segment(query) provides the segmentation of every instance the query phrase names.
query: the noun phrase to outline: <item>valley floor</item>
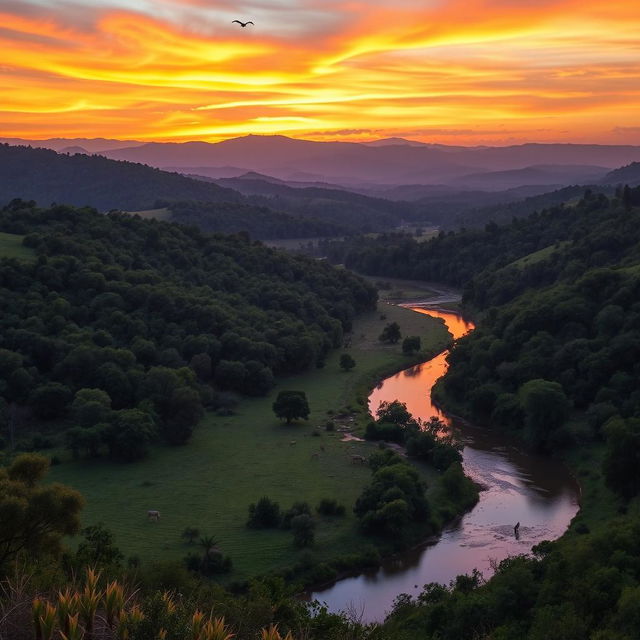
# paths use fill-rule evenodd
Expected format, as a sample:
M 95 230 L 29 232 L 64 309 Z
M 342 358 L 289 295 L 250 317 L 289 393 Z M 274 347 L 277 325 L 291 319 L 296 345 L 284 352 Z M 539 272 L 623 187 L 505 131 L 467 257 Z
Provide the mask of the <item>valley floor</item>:
M 442 322 L 408 310 L 381 303 L 379 311 L 360 317 L 355 324 L 350 352 L 358 364 L 347 374 L 339 368 L 340 349 L 331 354 L 324 368 L 284 380 L 265 398 L 243 399 L 234 416 L 220 417 L 208 412 L 189 444 L 181 448 L 156 447 L 145 461 L 127 465 L 103 460 L 71 461 L 68 453 L 59 454 L 64 462 L 52 468 L 51 479 L 78 488 L 88 500 L 82 518 L 84 526 L 101 522 L 115 534 L 115 543 L 126 556 L 138 556 L 144 564 L 182 559 L 190 551 L 200 551 L 180 540 L 184 527 L 194 527 L 218 541 L 221 551 L 232 558 L 234 568 L 228 579 L 239 580 L 292 565 L 310 554 L 293 548 L 291 531 L 250 529 L 246 527 L 248 505 L 265 495 L 278 502 L 284 511 L 297 501 L 307 501 L 313 509 L 322 498 L 333 498 L 346 507 L 345 518 L 318 518 L 315 544 L 311 552 L 317 562 L 360 551 L 370 542 L 357 532 L 352 506 L 371 476 L 368 466 L 352 464 L 351 455 L 367 455 L 378 445 L 359 441 L 342 442 L 343 433 L 324 429 L 333 414 L 350 407 L 355 424 L 367 421 L 366 396 L 370 387 L 381 375 L 407 367 L 417 360 L 403 355 L 400 344 L 384 346 L 377 338 L 386 323 L 398 321 L 403 335 L 421 335 L 422 345 L 421 361 L 444 348 L 450 338 Z M 309 421 L 286 425 L 275 418 L 271 406 L 279 389 L 296 389 L 306 391 L 311 410 Z M 160 521 L 148 521 L 147 510 L 160 510 Z M 433 470 L 422 468 L 426 480 L 433 480 Z

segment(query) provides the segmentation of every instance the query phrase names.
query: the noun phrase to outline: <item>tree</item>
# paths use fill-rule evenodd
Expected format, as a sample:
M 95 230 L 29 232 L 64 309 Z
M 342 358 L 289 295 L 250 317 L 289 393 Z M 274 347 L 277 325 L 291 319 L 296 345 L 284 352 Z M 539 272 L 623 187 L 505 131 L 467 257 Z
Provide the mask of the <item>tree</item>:
M 388 343 L 395 344 L 399 341 L 401 337 L 401 333 L 399 325 L 397 322 L 393 322 L 386 325 L 379 337 L 379 341 Z
M 203 415 L 203 409 L 200 397 L 196 390 L 186 386 L 174 389 L 170 399 L 170 405 L 168 409 L 168 413 L 164 417 L 164 423 L 162 427 L 163 434 L 169 444 L 176 445 L 185 444 L 190 438 L 195 427 Z
M 36 388 L 30 397 L 29 402 L 38 418 L 45 420 L 55 419 L 63 416 L 71 399 L 72 394 L 68 387 L 62 384 L 55 382 L 50 382 Z
M 418 336 L 407 336 L 403 341 L 402 346 L 402 350 L 404 354 L 409 355 L 415 352 L 420 351 L 421 345 L 421 338 Z
M 271 528 L 280 527 L 281 519 L 280 507 L 278 503 L 264 496 L 256 504 L 252 503 L 249 507 L 249 517 L 247 523 L 247 527 L 256 529 L 267 528 Z
M 287 425 L 298 418 L 308 419 L 310 410 L 306 395 L 303 391 L 288 390 L 284 391 L 280 391 L 272 407 L 275 414 L 278 418 L 286 420 Z
M 99 423 L 108 421 L 111 411 L 111 399 L 105 391 L 98 389 L 83 388 L 76 392 L 71 408 L 72 416 L 75 422 L 82 427 L 92 427 Z
M 291 529 L 293 533 L 294 541 L 294 546 L 301 548 L 310 546 L 313 544 L 315 536 L 315 523 L 312 517 L 308 514 L 300 514 L 291 519 Z
M 0 569 L 22 552 L 35 556 L 50 552 L 59 552 L 62 537 L 76 534 L 80 527 L 79 514 L 84 504 L 84 500 L 79 492 L 63 485 L 57 484 L 45 486 L 41 484 L 49 468 L 49 460 L 37 454 L 26 454 L 17 457 L 9 467 L 0 469 Z
M 356 366 L 356 362 L 350 354 L 345 353 L 340 356 L 340 366 L 346 373 L 352 369 Z
M 144 458 L 148 452 L 148 447 L 154 437 L 155 429 L 152 421 L 149 415 L 137 409 L 116 411 L 116 416 L 112 424 L 108 425 L 103 432 L 103 439 L 107 444 L 112 456 L 126 462 L 133 462 Z
M 607 447 L 603 465 L 603 469 L 607 485 L 619 494 L 628 499 L 640 492 L 640 475 L 639 471 L 640 465 L 640 419 L 632 418 L 626 421 L 618 416 L 610 419 L 605 425 L 603 430 L 606 436 Z
M 80 533 L 84 536 L 84 541 L 79 544 L 76 554 L 76 559 L 80 566 L 90 566 L 119 567 L 124 557 L 119 548 L 114 545 L 114 537 L 112 532 L 104 527 L 105 526 L 101 523 L 83 528 Z
M 568 417 L 570 405 L 561 385 L 555 382 L 542 379 L 534 379 L 525 383 L 518 392 L 518 397 L 524 412 L 528 440 L 535 448 L 545 448 L 552 433 L 558 429 Z

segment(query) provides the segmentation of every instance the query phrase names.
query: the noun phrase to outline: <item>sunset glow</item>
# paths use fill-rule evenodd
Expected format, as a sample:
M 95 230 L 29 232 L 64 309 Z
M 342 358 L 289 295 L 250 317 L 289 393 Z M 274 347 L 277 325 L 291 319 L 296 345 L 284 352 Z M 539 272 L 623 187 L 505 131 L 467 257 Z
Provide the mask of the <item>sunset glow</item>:
M 505 144 L 533 141 L 640 143 L 640 5 L 637 1 L 553 0 L 431 0 L 361 1 L 337 0 L 104 0 L 0 0 L 0 136 L 34 138 L 63 137 L 112 137 L 145 140 L 217 140 L 244 134 L 282 134 L 319 140 L 367 140 L 391 136 L 448 144 Z M 230 22 L 236 18 L 256 22 L 244 29 Z

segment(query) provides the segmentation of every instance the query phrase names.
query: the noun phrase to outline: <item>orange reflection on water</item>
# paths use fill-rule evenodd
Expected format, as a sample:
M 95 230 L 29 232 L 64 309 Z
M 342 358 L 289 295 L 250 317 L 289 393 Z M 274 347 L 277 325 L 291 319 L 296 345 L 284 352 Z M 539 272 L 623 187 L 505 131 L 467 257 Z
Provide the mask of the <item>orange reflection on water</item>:
M 475 328 L 475 325 L 471 322 L 466 320 L 459 314 L 452 312 L 446 312 L 428 308 L 416 307 L 407 307 L 416 312 L 424 314 L 433 317 L 443 319 L 449 331 L 455 340 L 456 340 L 465 335 Z
M 431 402 L 431 390 L 437 380 L 445 374 L 448 366 L 446 360 L 449 351 L 444 351 L 433 359 L 406 370 L 402 371 L 391 377 L 384 380 L 369 396 L 369 409 L 373 416 L 383 401 L 390 402 L 397 400 L 406 404 L 409 412 L 416 418 L 427 420 L 433 416 L 437 417 L 447 424 L 451 424 L 449 418 L 445 415 Z M 462 337 L 475 328 L 473 324 L 463 318 L 460 314 L 419 307 L 410 307 L 413 311 L 434 317 L 443 319 L 449 331 L 455 340 Z

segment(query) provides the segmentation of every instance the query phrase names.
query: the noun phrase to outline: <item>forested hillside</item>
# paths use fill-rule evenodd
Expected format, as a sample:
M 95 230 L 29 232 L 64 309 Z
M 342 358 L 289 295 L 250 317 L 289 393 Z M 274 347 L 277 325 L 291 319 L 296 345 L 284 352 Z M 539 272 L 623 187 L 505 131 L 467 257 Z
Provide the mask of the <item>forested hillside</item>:
M 4 426 L 9 421 L 8 402 L 40 421 L 62 421 L 72 413 L 76 423 L 93 430 L 94 441 L 106 440 L 114 457 L 131 458 L 143 456 L 146 443 L 158 436 L 152 423 L 160 426 L 161 436 L 170 443 L 186 442 L 204 407 L 225 407 L 229 391 L 260 396 L 272 387 L 275 375 L 300 371 L 321 364 L 329 350 L 341 344 L 343 332 L 350 329 L 354 314 L 375 307 L 376 293 L 372 287 L 350 273 L 308 258 L 290 256 L 236 236 L 208 236 L 194 229 L 115 213 L 102 216 L 93 210 L 60 206 L 40 210 L 31 203 L 16 200 L 0 211 L 0 231 L 26 236 L 23 244 L 34 251 L 32 259 L 0 259 L 0 392 L 5 399 L 2 412 Z
M 550 260 L 559 260 L 564 267 L 574 260 L 587 260 L 587 266 L 600 266 L 621 260 L 633 262 L 638 254 L 639 231 L 632 214 L 625 213 L 640 200 L 638 190 L 620 189 L 614 201 L 626 217 L 612 225 L 612 203 L 604 194 L 588 191 L 577 205 L 559 205 L 504 225 L 489 222 L 483 228 L 442 233 L 428 242 L 418 242 L 406 234 L 388 234 L 375 238 L 354 238 L 339 242 L 325 242 L 321 247 L 332 262 L 340 262 L 357 271 L 373 275 L 438 281 L 461 287 L 474 287 L 476 297 L 490 286 L 486 282 L 494 279 L 499 280 L 502 287 L 522 287 L 527 285 L 528 279 L 545 270 L 549 272 L 547 279 L 558 273 L 557 264 L 536 259 L 521 273 L 520 267 L 496 274 L 498 270 L 539 251 L 546 251 Z M 565 247 L 566 251 L 554 259 L 556 245 Z M 499 292 L 495 292 L 492 302 L 500 302 Z
M 245 232 L 253 239 L 263 240 L 274 239 L 330 237 L 348 235 L 362 228 L 350 226 L 348 219 L 334 223 L 320 218 L 306 217 L 299 217 L 271 209 L 265 206 L 252 204 L 240 205 L 233 203 L 218 203 L 195 201 L 179 201 L 175 202 L 158 200 L 155 205 L 163 207 L 167 211 L 166 220 L 179 224 L 195 226 L 206 232 L 231 233 Z
M 137 210 L 149 208 L 159 199 L 181 200 L 190 199 L 218 202 L 239 203 L 244 199 L 238 192 L 211 184 L 191 179 L 176 173 L 169 173 L 140 164 L 114 161 L 100 156 L 91 156 L 82 154 L 68 155 L 45 149 L 6 145 L 0 146 L 0 204 L 5 204 L 15 198 L 34 200 L 41 206 L 48 206 L 53 203 L 81 206 L 90 205 L 100 210 L 107 211 L 113 209 Z

